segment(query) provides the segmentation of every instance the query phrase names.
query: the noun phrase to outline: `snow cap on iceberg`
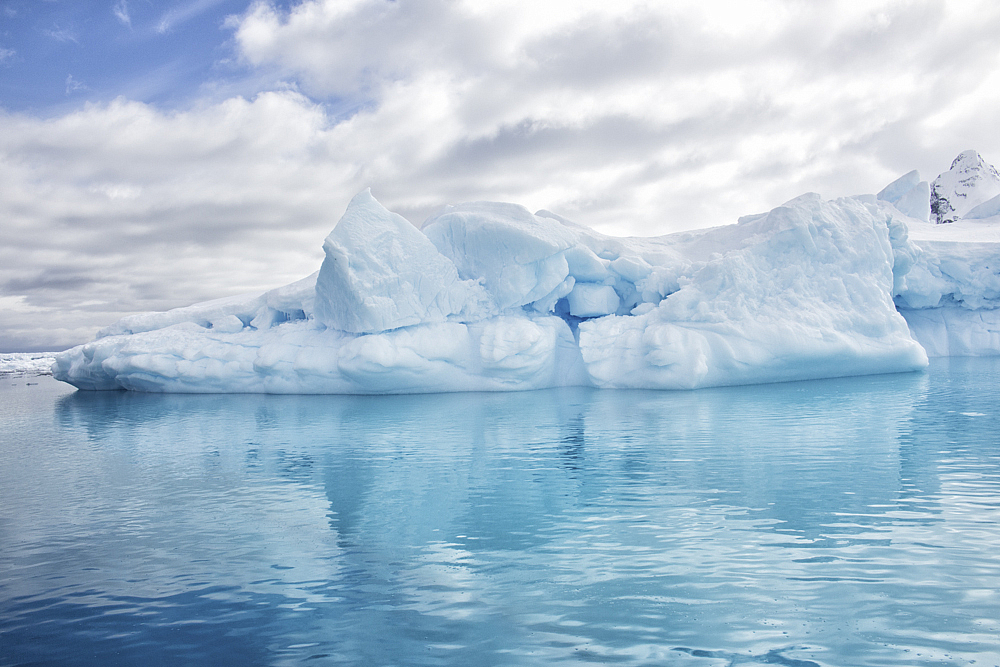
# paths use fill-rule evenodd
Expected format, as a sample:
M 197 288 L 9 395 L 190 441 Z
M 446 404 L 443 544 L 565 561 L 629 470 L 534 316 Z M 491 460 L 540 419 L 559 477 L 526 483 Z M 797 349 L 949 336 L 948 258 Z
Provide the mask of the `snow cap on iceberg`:
M 323 243 L 325 256 L 316 284 L 315 312 L 317 320 L 330 328 L 352 333 L 374 333 L 426 322 L 441 322 L 453 315 L 466 320 L 482 319 L 490 314 L 489 302 L 480 284 L 471 280 L 461 280 L 453 262 L 439 252 L 426 236 L 400 215 L 388 211 L 366 190 L 354 196 L 343 216 Z

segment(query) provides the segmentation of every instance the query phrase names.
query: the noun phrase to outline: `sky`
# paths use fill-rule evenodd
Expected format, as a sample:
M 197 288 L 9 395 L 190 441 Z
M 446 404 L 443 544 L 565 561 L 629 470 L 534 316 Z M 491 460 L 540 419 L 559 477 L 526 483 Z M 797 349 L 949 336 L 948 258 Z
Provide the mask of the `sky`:
M 322 263 L 322 242 L 356 193 L 368 187 L 383 204 L 417 224 L 445 204 L 479 200 L 508 201 L 554 212 L 608 234 L 649 236 L 730 223 L 811 191 L 829 198 L 874 192 L 912 168 L 931 181 L 961 150 L 976 148 L 989 163 L 1000 164 L 1000 4 L 990 0 L 747 0 L 597 1 L 287 0 L 0 0 L 0 351 L 56 350 L 82 343 L 124 315 L 277 287 L 312 273 Z

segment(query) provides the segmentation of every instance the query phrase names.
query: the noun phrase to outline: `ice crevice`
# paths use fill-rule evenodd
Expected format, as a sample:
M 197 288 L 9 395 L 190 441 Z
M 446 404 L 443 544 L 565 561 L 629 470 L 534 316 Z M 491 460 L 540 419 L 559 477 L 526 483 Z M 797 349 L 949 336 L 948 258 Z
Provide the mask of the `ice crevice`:
M 324 242 L 325 258 L 319 271 L 297 282 L 263 293 L 217 300 L 165 312 L 130 316 L 101 331 L 95 340 L 57 355 L 53 375 L 80 388 L 186 392 L 368 393 L 518 390 L 574 385 L 614 388 L 680 389 L 917 370 L 926 366 L 928 354 L 1000 354 L 1000 281 L 995 243 L 945 244 L 911 238 L 914 227 L 930 224 L 929 186 L 914 171 L 875 195 L 826 200 L 808 193 L 764 214 L 742 217 L 737 224 L 652 238 L 613 238 L 543 211 L 534 214 L 515 204 L 475 202 L 445 208 L 418 228 L 385 208 L 366 190 L 356 196 Z

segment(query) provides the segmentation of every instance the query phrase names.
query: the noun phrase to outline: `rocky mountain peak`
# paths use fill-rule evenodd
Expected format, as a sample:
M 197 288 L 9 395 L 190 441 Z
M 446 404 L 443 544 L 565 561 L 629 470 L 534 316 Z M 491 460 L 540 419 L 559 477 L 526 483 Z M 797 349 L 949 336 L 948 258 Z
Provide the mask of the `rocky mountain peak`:
M 951 168 L 937 177 L 931 184 L 930 193 L 930 209 L 935 222 L 939 224 L 950 223 L 962 218 L 966 213 L 978 205 L 1000 194 L 1000 173 L 991 165 L 975 150 L 966 150 L 959 154 L 952 163 Z

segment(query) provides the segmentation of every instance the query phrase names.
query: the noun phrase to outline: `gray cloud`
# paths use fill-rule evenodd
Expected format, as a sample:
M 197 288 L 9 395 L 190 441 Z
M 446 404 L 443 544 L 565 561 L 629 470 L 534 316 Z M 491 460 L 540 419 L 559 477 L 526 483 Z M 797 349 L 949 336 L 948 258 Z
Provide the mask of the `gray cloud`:
M 0 287 L 3 292 L 29 295 L 34 293 L 52 291 L 60 294 L 87 289 L 97 281 L 91 276 L 75 272 L 71 272 L 59 267 L 48 267 L 42 271 L 30 277 L 13 277 Z

